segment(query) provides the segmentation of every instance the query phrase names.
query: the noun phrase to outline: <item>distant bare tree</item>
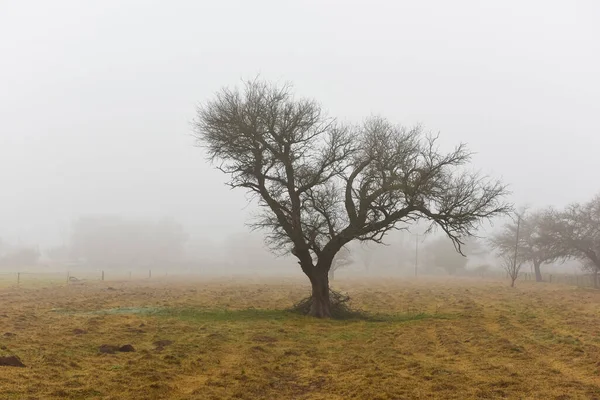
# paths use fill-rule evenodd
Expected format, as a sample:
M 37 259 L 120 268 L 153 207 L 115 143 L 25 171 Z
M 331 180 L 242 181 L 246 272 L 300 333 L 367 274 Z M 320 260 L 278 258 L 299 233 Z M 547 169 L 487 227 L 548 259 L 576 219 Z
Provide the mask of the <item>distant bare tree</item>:
M 298 258 L 300 266 L 312 284 L 312 303 L 309 314 L 316 317 L 331 317 L 328 275 L 336 254 L 351 240 L 382 242 L 386 233 L 394 229 L 406 229 L 409 223 L 424 218 L 442 229 L 453 242 L 459 252 L 464 237 L 469 237 L 481 221 L 505 212 L 510 208 L 501 200 L 506 192 L 504 184 L 464 171 L 463 167 L 469 163 L 471 154 L 463 144 L 448 153 L 439 152 L 435 137 L 426 136 L 419 127 L 408 129 L 394 125 L 382 118 L 370 118 L 359 126 L 346 126 L 327 116 L 315 101 L 294 98 L 289 86 L 280 87 L 256 80 L 245 83 L 244 90 L 222 89 L 214 99 L 198 107 L 195 133 L 199 144 L 205 148 L 211 161 L 223 172 L 229 175 L 229 187 L 245 189 L 256 197 L 262 211 L 253 224 L 254 229 L 267 229 L 267 242 L 275 252 L 290 252 Z
M 566 258 L 572 258 L 581 260 L 586 268 L 592 272 L 595 288 L 599 286 L 598 275 L 600 268 L 600 194 L 586 203 L 580 203 L 571 204 L 562 211 L 547 210 L 544 216 L 544 223 L 542 228 L 543 240 L 554 252 Z
M 339 269 L 350 265 L 353 261 L 351 257 L 351 253 L 347 247 L 343 247 L 335 256 L 330 269 L 329 274 L 329 280 L 333 280 L 335 272 Z
M 560 258 L 564 252 L 557 250 L 556 246 L 549 246 L 542 230 L 547 223 L 546 219 L 548 215 L 543 211 L 528 212 L 524 209 L 520 216 L 518 252 L 519 258 L 523 263 L 530 262 L 533 264 L 537 283 L 542 281 L 541 269 L 541 265 L 553 262 Z M 517 222 L 513 221 L 505 224 L 502 231 L 492 236 L 489 242 L 492 247 L 502 254 L 513 254 L 515 250 L 516 237 L 517 233 Z
M 511 281 L 511 287 L 515 287 L 515 283 L 518 278 L 523 263 L 520 259 L 515 259 L 516 256 L 506 253 L 501 255 L 501 259 L 502 267 L 507 273 Z

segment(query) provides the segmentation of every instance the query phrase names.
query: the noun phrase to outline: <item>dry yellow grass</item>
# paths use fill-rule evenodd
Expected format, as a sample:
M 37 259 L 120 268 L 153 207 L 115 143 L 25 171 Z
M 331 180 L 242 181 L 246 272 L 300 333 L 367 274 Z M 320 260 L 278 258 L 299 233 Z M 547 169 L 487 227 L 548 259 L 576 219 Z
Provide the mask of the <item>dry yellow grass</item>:
M 0 288 L 0 354 L 17 354 L 28 367 L 24 368 L 0 367 L 0 399 L 456 399 L 600 399 L 600 292 L 557 285 L 524 283 L 510 290 L 505 282 L 459 281 L 339 281 L 334 286 L 351 293 L 354 305 L 369 311 L 389 315 L 381 321 L 322 321 L 288 314 L 281 310 L 308 293 L 304 281 L 270 282 L 188 282 L 111 282 L 64 286 L 8 287 Z M 99 354 L 98 348 L 103 344 L 133 344 L 136 353 Z M 160 339 L 174 342 L 163 347 L 153 344 Z M 74 334 L 75 329 L 86 330 L 86 334 Z

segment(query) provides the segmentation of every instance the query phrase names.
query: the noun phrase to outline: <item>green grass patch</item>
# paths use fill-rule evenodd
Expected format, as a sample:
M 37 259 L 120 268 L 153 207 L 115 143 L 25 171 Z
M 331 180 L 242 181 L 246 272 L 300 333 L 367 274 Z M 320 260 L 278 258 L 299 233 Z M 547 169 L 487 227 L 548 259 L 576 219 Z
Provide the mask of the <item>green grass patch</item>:
M 299 318 L 283 310 L 257 309 L 252 308 L 248 309 L 235 310 L 221 309 L 182 308 L 181 309 L 173 308 L 165 308 L 156 311 L 153 315 L 164 317 L 168 317 L 177 318 L 185 321 L 194 322 L 247 322 L 267 320 L 274 321 L 282 321 Z
M 89 311 L 79 311 L 59 308 L 55 308 L 50 311 L 61 314 L 72 315 L 129 315 L 140 314 L 144 315 L 160 313 L 161 309 L 156 307 L 120 307 L 118 308 L 104 309 Z
M 200 323 L 211 322 L 246 322 L 267 321 L 290 322 L 306 322 L 311 321 L 342 325 L 349 323 L 363 322 L 372 323 L 405 323 L 436 319 L 441 320 L 455 319 L 461 316 L 457 314 L 425 313 L 396 313 L 392 314 L 360 312 L 347 319 L 339 319 L 319 320 L 311 317 L 300 315 L 288 310 L 247 308 L 243 309 L 173 308 L 143 307 L 120 307 L 118 308 L 104 309 L 88 311 L 80 311 L 65 309 L 52 309 L 53 312 L 65 315 L 143 315 L 168 318 L 176 318 L 183 321 Z
M 305 321 L 324 322 L 332 324 L 344 324 L 350 322 L 395 323 L 402 323 L 425 320 L 436 319 L 453 319 L 458 317 L 458 315 L 450 314 L 431 314 L 427 313 L 409 314 L 363 314 L 359 317 L 345 320 L 319 320 L 311 317 L 303 316 L 297 314 L 286 310 L 262 309 L 243 309 L 239 310 L 186 308 L 179 309 L 171 308 L 163 308 L 152 313 L 156 316 L 170 317 L 192 322 L 245 322 L 262 321 L 266 320 L 271 321 Z

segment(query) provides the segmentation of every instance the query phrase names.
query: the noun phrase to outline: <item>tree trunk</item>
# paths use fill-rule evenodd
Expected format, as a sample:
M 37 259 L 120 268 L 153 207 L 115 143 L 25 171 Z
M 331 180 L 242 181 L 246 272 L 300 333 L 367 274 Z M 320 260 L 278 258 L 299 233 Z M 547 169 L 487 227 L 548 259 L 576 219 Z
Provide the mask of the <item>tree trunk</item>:
M 512 278 L 511 276 L 511 288 L 514 288 L 515 286 L 515 284 L 516 278 Z
M 534 267 L 536 279 L 536 282 L 541 282 L 543 281 L 541 273 L 541 268 L 540 270 L 541 263 L 537 262 L 534 262 Z
M 321 271 L 315 267 L 315 272 L 310 278 L 309 276 L 312 286 L 312 302 L 309 314 L 311 316 L 319 318 L 330 318 L 331 316 L 330 304 L 328 271 Z
M 594 288 L 596 288 L 596 290 L 599 286 L 598 277 L 598 268 L 594 268 L 593 275 L 593 280 Z

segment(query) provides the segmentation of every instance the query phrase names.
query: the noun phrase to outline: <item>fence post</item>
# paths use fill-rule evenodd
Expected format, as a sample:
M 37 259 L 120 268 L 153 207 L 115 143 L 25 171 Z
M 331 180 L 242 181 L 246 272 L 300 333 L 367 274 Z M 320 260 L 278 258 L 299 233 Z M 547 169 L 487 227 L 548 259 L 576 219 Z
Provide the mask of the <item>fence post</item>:
M 152 275 L 151 270 L 149 270 L 149 279 L 150 279 Z
M 101 280 L 104 281 L 104 271 L 102 271 L 102 273 Z
M 549 277 L 549 283 L 552 283 L 552 274 L 550 274 Z
M 129 275 L 129 280 L 131 280 L 131 274 L 132 274 L 130 270 Z
M 67 274 L 67 285 L 69 283 L 70 279 L 70 271 L 68 271 Z
M 20 283 L 20 272 L 18 272 L 17 275 L 17 285 L 21 284 Z

